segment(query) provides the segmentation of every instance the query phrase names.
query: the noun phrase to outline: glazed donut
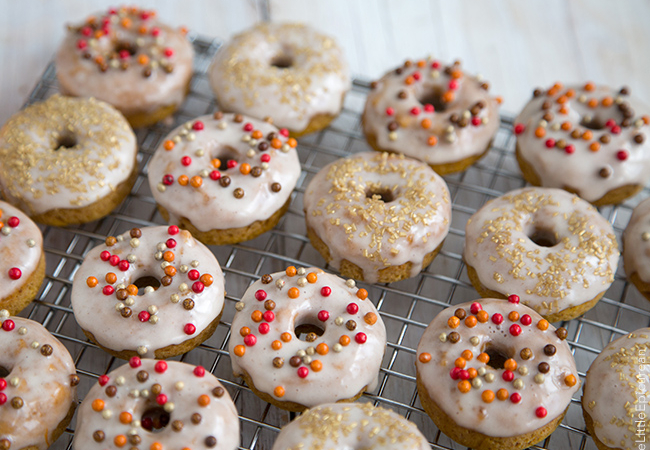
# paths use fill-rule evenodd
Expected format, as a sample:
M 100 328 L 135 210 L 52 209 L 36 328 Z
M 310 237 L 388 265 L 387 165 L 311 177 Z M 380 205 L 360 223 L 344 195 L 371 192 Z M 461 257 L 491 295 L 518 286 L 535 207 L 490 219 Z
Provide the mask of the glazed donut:
M 233 333 L 228 343 L 234 375 L 242 377 L 253 392 L 265 401 L 289 411 L 301 411 L 323 403 L 353 401 L 365 391 L 375 389 L 386 344 L 386 329 L 366 290 L 357 288 L 353 280 L 344 280 L 315 268 L 297 268 L 290 266 L 285 271 L 266 275 L 249 287 L 236 307 L 237 311 L 232 322 Z
M 430 58 L 413 63 L 407 60 L 403 65 L 387 73 L 379 80 L 371 84 L 372 89 L 368 95 L 362 117 L 363 131 L 370 146 L 376 150 L 401 153 L 427 163 L 440 175 L 463 171 L 487 153 L 492 139 L 499 127 L 498 99 L 491 97 L 488 93 L 488 84 L 481 79 L 464 73 L 459 61 L 446 66 Z
M 333 38 L 320 33 L 305 25 L 292 23 L 262 23 L 236 36 L 218 50 L 209 69 L 210 83 L 221 108 L 261 119 L 271 117 L 278 127 L 288 128 L 295 137 L 323 129 L 338 115 L 343 106 L 343 98 L 351 86 L 349 71 L 342 51 Z
M 296 149 L 296 141 L 284 130 L 279 130 L 271 124 L 239 115 L 218 113 L 202 116 L 173 130 L 159 146 L 149 165 L 149 184 L 164 219 L 191 231 L 196 238 L 209 245 L 231 244 L 251 239 L 273 228 L 288 209 L 292 193 L 301 171 Z
M 308 235 L 313 245 L 328 263 L 341 272 L 343 276 L 372 283 L 396 281 L 416 276 L 421 270 L 429 265 L 441 248 L 450 226 L 451 204 L 447 184 L 424 163 L 400 155 L 387 153 L 363 152 L 333 162 L 319 171 L 309 184 L 303 198 Z
M 124 114 L 134 128 L 150 125 L 172 114 L 184 100 L 191 79 L 194 52 L 192 46 L 185 37 L 186 29 L 176 30 L 156 19 L 155 11 L 123 7 L 118 9 L 113 8 L 96 16 L 91 16 L 78 26 L 70 26 L 56 56 L 56 73 L 62 92 L 71 95 L 83 97 L 95 97 L 112 105 Z
M 539 188 L 524 188 L 509 192 L 488 202 L 469 219 L 466 226 L 465 246 L 463 256 L 471 282 L 482 296 L 504 298 L 515 292 L 521 293 L 523 303 L 532 308 L 551 322 L 573 319 L 591 309 L 613 282 L 620 254 L 612 225 L 592 206 L 575 195 L 559 189 Z
M 635 208 L 623 236 L 623 256 L 625 272 L 629 281 L 633 283 L 642 294 L 650 301 L 650 199 L 646 199 Z
M 211 336 L 219 323 L 224 303 L 224 278 L 218 262 L 208 248 L 193 238 L 189 232 L 173 225 L 133 229 L 116 237 L 107 237 L 105 244 L 96 247 L 89 252 L 75 275 L 72 288 L 71 301 L 76 321 L 90 340 L 112 355 L 125 359 L 136 355 L 160 358 L 166 358 L 187 352 Z
M 587 373 L 582 400 L 583 414 L 587 428 L 597 447 L 601 450 L 642 448 L 639 444 L 645 440 L 647 429 L 647 413 L 648 373 L 650 369 L 647 358 L 650 347 L 650 328 L 642 328 L 621 337 L 608 345 L 592 363 Z
M 45 257 L 43 251 L 43 238 L 39 229 L 23 212 L 7 203 L 0 201 L 0 232 L 2 236 L 0 240 L 0 309 L 8 311 L 11 315 L 15 315 L 22 310 L 36 297 L 45 275 Z
M 512 450 L 525 448 L 549 436 L 561 422 L 573 395 L 580 387 L 576 365 L 566 340 L 567 332 L 564 328 L 556 329 L 532 309 L 520 304 L 518 295 L 511 295 L 508 302 L 498 299 L 483 299 L 452 306 L 439 313 L 425 331 L 418 346 L 416 363 L 418 393 L 423 407 L 441 431 L 464 446 L 479 450 Z
M 75 365 L 66 348 L 40 324 L 32 320 L 10 316 L 8 310 L 0 310 L 1 329 L 0 334 L 0 368 L 3 369 L 0 380 L 0 447 L 4 450 L 46 450 L 63 433 L 71 420 L 77 403 L 76 388 L 80 380 L 76 373 Z
M 5 199 L 23 210 L 37 222 L 56 226 L 83 223 L 98 219 L 110 213 L 128 194 L 137 176 L 137 147 L 135 135 L 122 115 L 108 104 L 94 99 L 79 99 L 55 95 L 44 101 L 34 104 L 13 115 L 0 131 L 0 188 Z
M 370 402 L 361 404 L 355 403 L 349 404 L 331 403 L 318 406 L 307 411 L 291 422 L 283 427 L 274 444 L 272 450 L 311 449 L 362 449 L 385 450 L 431 450 L 430 445 L 415 425 L 391 410 L 373 406 Z
M 606 86 L 597 86 L 590 82 L 582 85 L 564 87 L 561 83 L 557 83 L 547 91 L 536 89 L 531 100 L 515 120 L 514 131 L 517 137 L 516 157 L 525 179 L 533 185 L 566 189 L 597 206 L 619 203 L 639 192 L 650 179 L 650 142 L 647 138 L 650 131 L 650 116 L 647 108 L 634 98 L 629 96 L 629 88 L 623 88 L 617 92 Z
M 202 367 L 175 361 L 158 361 L 133 357 L 128 362 L 107 375 L 100 376 L 80 405 L 73 444 L 74 450 L 102 450 L 106 448 L 136 448 L 156 450 L 167 449 L 190 449 L 199 450 L 215 448 L 222 450 L 236 450 L 240 442 L 239 421 L 235 407 L 229 395 L 217 378 Z

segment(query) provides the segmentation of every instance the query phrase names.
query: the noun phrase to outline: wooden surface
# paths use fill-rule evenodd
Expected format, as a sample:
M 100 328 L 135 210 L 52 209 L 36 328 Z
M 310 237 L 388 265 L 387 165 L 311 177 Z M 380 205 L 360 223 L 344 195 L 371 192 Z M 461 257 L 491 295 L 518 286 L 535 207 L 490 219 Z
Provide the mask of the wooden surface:
M 525 0 L 456 0 L 452 1 L 390 0 L 159 0 L 134 1 L 129 4 L 156 8 L 161 18 L 170 23 L 184 25 L 200 34 L 224 39 L 266 17 L 276 21 L 303 21 L 333 35 L 345 49 L 353 74 L 367 78 L 375 78 L 407 58 L 415 58 L 431 54 L 443 60 L 461 59 L 469 71 L 482 73 L 492 86 L 492 92 L 504 97 L 503 112 L 516 113 L 528 99 L 534 87 L 549 85 L 555 81 L 578 82 L 589 80 L 614 86 L 628 85 L 634 94 L 650 105 L 650 26 L 650 3 L 646 0 Z M 0 0 L 0 124 L 18 109 L 53 55 L 63 35 L 66 23 L 77 21 L 94 12 L 112 6 L 117 2 L 104 0 Z

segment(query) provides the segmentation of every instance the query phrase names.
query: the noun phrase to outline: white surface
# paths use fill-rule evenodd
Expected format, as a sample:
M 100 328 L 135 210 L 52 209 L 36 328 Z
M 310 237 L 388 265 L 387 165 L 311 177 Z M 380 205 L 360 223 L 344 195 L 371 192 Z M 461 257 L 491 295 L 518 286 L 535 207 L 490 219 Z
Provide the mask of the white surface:
M 482 73 L 492 85 L 492 92 L 504 96 L 503 111 L 517 113 L 537 85 L 546 86 L 557 80 L 565 82 L 581 82 L 587 79 L 616 86 L 627 84 L 634 94 L 650 105 L 650 89 L 647 85 L 647 74 L 650 69 L 650 2 L 642 0 L 534 0 L 432 1 L 374 0 L 191 0 L 134 0 L 130 4 L 156 8 L 161 18 L 173 24 L 183 25 L 201 34 L 226 38 L 263 18 L 264 4 L 268 1 L 271 19 L 277 21 L 303 21 L 335 36 L 346 51 L 353 75 L 375 78 L 408 57 L 415 58 L 429 54 L 448 60 L 460 58 L 468 70 Z M 67 22 L 80 20 L 95 11 L 121 3 L 107 0 L 30 0 L 26 1 L 0 0 L 0 124 L 4 122 L 20 106 L 56 50 Z

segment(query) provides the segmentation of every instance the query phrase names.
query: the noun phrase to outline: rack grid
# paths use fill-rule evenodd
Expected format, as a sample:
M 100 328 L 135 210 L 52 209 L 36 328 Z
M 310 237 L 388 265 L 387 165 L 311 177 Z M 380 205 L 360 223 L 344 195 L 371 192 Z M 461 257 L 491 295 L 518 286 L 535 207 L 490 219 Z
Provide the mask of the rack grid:
M 462 259 L 465 223 L 470 216 L 487 201 L 507 191 L 524 186 L 514 155 L 513 118 L 505 116 L 486 157 L 463 173 L 445 176 L 453 200 L 451 230 L 440 253 L 431 265 L 415 278 L 385 285 L 365 285 L 386 324 L 388 343 L 379 377 L 379 386 L 360 400 L 391 408 L 416 423 L 435 449 L 464 449 L 441 433 L 422 409 L 417 397 L 414 362 L 416 345 L 429 321 L 447 306 L 479 298 L 469 281 Z M 298 149 L 302 170 L 289 210 L 275 229 L 251 241 L 231 246 L 211 247 L 225 272 L 227 293 L 224 315 L 214 335 L 202 345 L 177 359 L 206 367 L 220 379 L 232 395 L 241 418 L 242 432 L 241 449 L 269 450 L 280 427 L 294 416 L 258 399 L 241 380 L 233 377 L 227 347 L 234 307 L 248 286 L 264 274 L 282 270 L 288 265 L 322 267 L 331 271 L 306 237 L 302 199 L 306 186 L 320 168 L 341 157 L 369 149 L 361 132 L 360 116 L 369 87 L 368 81 L 356 79 L 346 99 L 342 113 L 326 130 L 299 139 Z M 191 36 L 196 53 L 195 70 L 188 97 L 173 119 L 136 132 L 140 149 L 138 157 L 140 173 L 130 195 L 115 211 L 101 220 L 75 227 L 61 228 L 41 226 L 46 254 L 47 276 L 36 300 L 21 314 L 41 323 L 66 345 L 74 358 L 81 381 L 79 388 L 80 401 L 99 376 L 125 363 L 112 357 L 87 340 L 74 320 L 69 295 L 73 278 L 86 253 L 110 235 L 122 233 L 135 226 L 145 226 L 164 223 L 157 210 L 147 182 L 148 162 L 162 138 L 178 124 L 216 109 L 207 74 L 209 64 L 220 43 L 217 39 Z M 650 325 L 648 303 L 637 290 L 626 282 L 621 263 L 613 284 L 596 307 L 581 318 L 561 324 L 569 330 L 568 341 L 574 353 L 582 382 L 591 362 L 608 342 L 629 331 Z M 563 424 L 548 438 L 532 449 L 596 449 L 595 445 L 584 430 L 579 391 L 573 398 Z M 635 205 L 650 195 L 646 188 L 641 194 L 619 206 L 602 208 L 600 212 L 613 224 L 619 240 Z M 25 104 L 43 100 L 58 91 L 54 66 L 51 62 Z M 71 449 L 75 420 L 51 449 Z

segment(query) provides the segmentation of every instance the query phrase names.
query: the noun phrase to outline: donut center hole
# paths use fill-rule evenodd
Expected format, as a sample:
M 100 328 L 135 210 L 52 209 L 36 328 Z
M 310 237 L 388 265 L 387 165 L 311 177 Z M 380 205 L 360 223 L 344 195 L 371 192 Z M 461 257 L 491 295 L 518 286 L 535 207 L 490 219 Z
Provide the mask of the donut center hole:
M 489 362 L 486 364 L 490 367 L 496 370 L 504 369 L 505 361 L 512 357 L 505 349 L 499 347 L 492 344 L 488 342 L 483 350 L 489 357 Z
M 216 151 L 213 160 L 219 160 L 219 164 L 218 171 L 226 171 L 233 168 L 237 168 L 238 162 L 238 155 L 237 151 L 233 148 L 228 146 L 224 146 Z
M 155 291 L 161 286 L 161 282 L 156 278 L 152 276 L 145 276 L 137 279 L 133 283 L 138 289 L 138 296 L 144 295 L 146 287 L 152 287 Z
M 396 197 L 392 190 L 387 188 L 383 188 L 379 187 L 380 188 L 369 188 L 366 192 L 366 197 L 372 199 L 378 200 L 387 203 L 394 201 Z
M 443 90 L 440 88 L 430 88 L 423 91 L 416 96 L 417 100 L 423 105 L 429 104 L 433 105 L 435 111 L 438 112 L 444 111 L 448 108 L 448 103 L 443 100 Z
M 547 229 L 543 229 L 535 227 L 528 235 L 529 239 L 539 246 L 544 247 L 551 247 L 555 246 L 558 242 L 556 238 L 555 233 Z
M 71 133 L 66 132 L 60 135 L 55 142 L 55 146 L 54 150 L 57 151 L 63 149 L 68 149 L 72 148 L 76 146 L 78 142 L 76 136 Z
M 303 341 L 310 342 L 314 341 L 324 334 L 325 330 L 324 328 L 311 322 L 301 323 L 295 327 L 294 332 L 298 339 Z
M 588 129 L 595 130 L 601 130 L 606 128 L 605 121 L 598 117 L 594 117 L 584 116 L 581 120 L 580 125 Z
M 155 433 L 163 431 L 167 426 L 170 422 L 170 414 L 165 411 L 162 406 L 154 406 L 156 407 L 151 407 L 145 410 L 141 417 L 141 427 L 148 431 Z
M 8 376 L 11 372 L 8 368 L 5 367 L 0 365 L 0 378 L 4 378 Z
M 135 44 L 127 41 L 117 41 L 114 45 L 114 49 L 115 53 L 119 53 L 123 51 L 127 51 L 131 57 L 137 53 L 137 48 Z
M 294 63 L 294 60 L 292 56 L 282 53 L 277 55 L 276 55 L 271 59 L 270 64 L 271 66 L 276 67 L 282 69 L 286 69 L 292 67 Z

